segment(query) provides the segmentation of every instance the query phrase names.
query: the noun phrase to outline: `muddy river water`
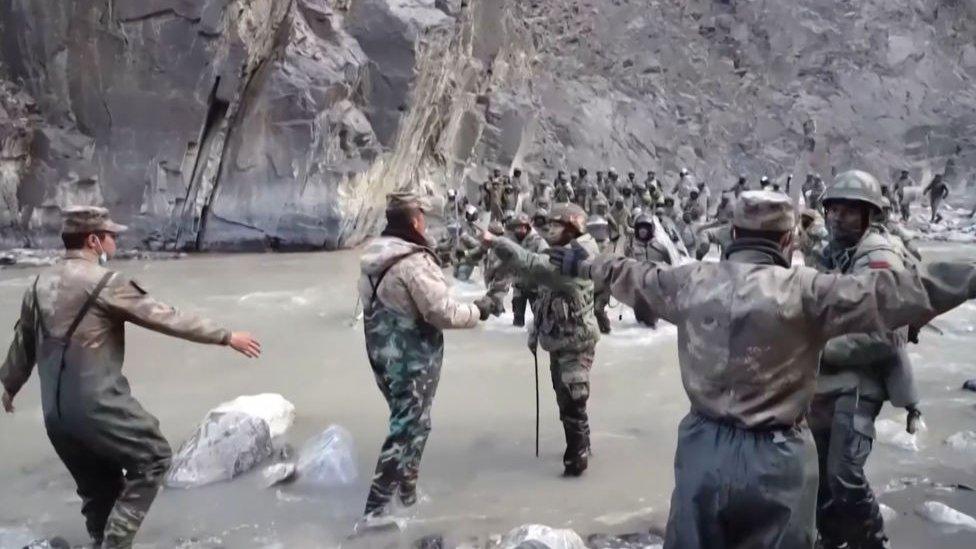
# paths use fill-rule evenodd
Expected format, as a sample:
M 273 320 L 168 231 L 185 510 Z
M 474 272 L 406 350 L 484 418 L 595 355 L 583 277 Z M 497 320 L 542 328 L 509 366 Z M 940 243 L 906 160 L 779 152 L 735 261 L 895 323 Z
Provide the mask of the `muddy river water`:
M 118 262 L 114 267 L 140 280 L 160 299 L 258 334 L 266 352 L 259 361 L 248 361 L 222 348 L 198 346 L 129 326 L 126 369 L 135 394 L 160 420 L 163 432 L 176 449 L 211 407 L 242 394 L 280 392 L 297 407 L 297 421 L 285 437 L 297 446 L 330 424 L 344 425 L 354 437 L 361 480 L 352 489 L 313 490 L 296 486 L 264 489 L 258 473 L 195 490 L 163 490 L 140 533 L 137 547 L 226 547 L 231 548 L 408 547 L 424 535 L 441 534 L 449 547 L 466 542 L 482 547 L 492 536 L 529 522 L 572 528 L 583 534 L 636 532 L 662 526 L 667 515 L 677 423 L 689 407 L 678 376 L 675 330 L 667 324 L 654 331 L 638 327 L 626 311 L 613 310 L 614 332 L 598 344 L 590 405 L 595 455 L 583 479 L 560 478 L 563 440 L 544 353 L 541 358 L 541 457 L 534 458 L 534 366 L 522 330 L 511 327 L 511 316 L 496 318 L 474 330 L 448 333 L 445 365 L 433 412 L 433 430 L 421 470 L 422 501 L 404 532 L 347 540 L 364 502 L 369 477 L 386 429 L 387 410 L 365 359 L 361 326 L 351 327 L 358 270 L 357 251 L 317 254 L 198 256 L 176 261 Z M 869 475 L 882 501 L 898 514 L 888 527 L 893 547 L 976 548 L 976 532 L 937 526 L 916 515 L 913 509 L 922 501 L 937 500 L 976 516 L 976 491 L 935 487 L 940 484 L 976 486 L 976 452 L 964 453 L 943 443 L 954 432 L 976 429 L 976 394 L 959 390 L 963 380 L 976 377 L 976 303 L 971 303 L 936 321 L 943 335 L 926 330 L 920 345 L 912 346 L 928 429 L 918 437 L 918 452 L 879 442 L 869 462 Z M 87 539 L 72 482 L 43 433 L 36 375 L 17 398 L 18 413 L 0 418 L 0 529 L 62 536 L 79 545 Z M 21 296 L 36 270 L 0 271 L 0 345 L 9 341 Z M 976 248 L 957 245 L 930 245 L 925 250 L 929 257 L 976 257 Z M 458 284 L 456 293 L 473 298 L 479 291 L 473 284 Z M 887 407 L 881 417 L 903 423 L 904 412 Z

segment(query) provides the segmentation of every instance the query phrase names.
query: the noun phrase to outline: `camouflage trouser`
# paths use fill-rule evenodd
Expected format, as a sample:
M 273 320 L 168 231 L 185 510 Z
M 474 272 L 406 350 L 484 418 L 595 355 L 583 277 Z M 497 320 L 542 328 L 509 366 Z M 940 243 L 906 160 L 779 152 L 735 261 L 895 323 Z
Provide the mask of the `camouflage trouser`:
M 820 475 L 818 499 L 817 524 L 825 548 L 839 547 L 846 543 L 853 547 L 882 547 L 885 539 L 883 520 L 879 505 L 865 474 L 864 467 L 872 449 L 875 433 L 874 422 L 882 406 L 880 402 L 859 398 L 854 393 L 848 394 L 816 397 L 811 404 L 808 421 L 817 446 Z
M 588 456 L 590 449 L 590 432 L 586 404 L 590 393 L 589 373 L 593 363 L 595 350 L 592 348 L 584 351 L 559 351 L 550 353 L 550 371 L 560 413 L 560 419 L 564 427 L 567 446 L 563 459 L 564 465 L 572 465 Z
M 595 293 L 594 298 L 594 313 L 596 317 L 599 328 L 602 333 L 609 333 L 611 330 L 610 320 L 606 309 L 608 306 L 610 301 L 611 295 L 609 288 L 607 288 Z
M 402 371 L 395 371 L 373 369 L 377 384 L 390 407 L 389 433 L 380 452 L 365 509 L 367 514 L 379 511 L 387 505 L 397 489 L 406 499 L 415 495 L 421 457 L 431 429 L 430 411 L 440 376 L 440 364 L 432 365 L 414 364 L 405 366 Z
M 137 532 L 157 494 L 164 475 L 169 468 L 171 453 L 165 439 L 157 432 L 154 440 L 128 440 L 121 436 L 115 445 L 115 455 L 108 456 L 93 451 L 89 444 L 61 431 L 54 426 L 48 426 L 48 436 L 58 455 L 75 480 L 89 534 L 94 541 L 101 542 L 103 549 L 130 548 Z

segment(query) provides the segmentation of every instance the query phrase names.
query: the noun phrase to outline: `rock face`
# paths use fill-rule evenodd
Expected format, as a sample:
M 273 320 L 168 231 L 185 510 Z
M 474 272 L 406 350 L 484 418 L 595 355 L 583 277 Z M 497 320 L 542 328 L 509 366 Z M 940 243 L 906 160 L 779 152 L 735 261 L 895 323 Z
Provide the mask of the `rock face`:
M 491 167 L 522 166 L 531 177 L 551 177 L 557 166 L 671 172 L 685 165 L 715 188 L 730 185 L 738 172 L 781 177 L 860 166 L 886 179 L 905 166 L 918 180 L 945 169 L 956 192 L 966 188 L 976 165 L 976 91 L 971 82 L 976 73 L 976 2 L 905 0 L 767 2 L 616 0 L 10 0 L 0 4 L 0 234 L 4 247 L 53 245 L 63 205 L 104 204 L 135 230 L 126 245 L 180 250 L 335 248 L 352 245 L 376 231 L 385 193 L 405 186 L 436 194 L 448 186 L 473 190 Z M 961 204 L 973 193 L 955 192 Z

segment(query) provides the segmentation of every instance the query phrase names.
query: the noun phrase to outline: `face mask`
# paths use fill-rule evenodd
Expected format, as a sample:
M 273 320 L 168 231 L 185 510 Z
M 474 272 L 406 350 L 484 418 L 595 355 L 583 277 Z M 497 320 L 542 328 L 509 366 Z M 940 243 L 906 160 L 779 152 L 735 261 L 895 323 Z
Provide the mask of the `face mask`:
M 96 236 L 96 242 L 98 243 L 98 247 L 100 252 L 98 259 L 98 263 L 102 266 L 106 265 L 109 260 L 108 256 L 101 244 L 101 240 Z

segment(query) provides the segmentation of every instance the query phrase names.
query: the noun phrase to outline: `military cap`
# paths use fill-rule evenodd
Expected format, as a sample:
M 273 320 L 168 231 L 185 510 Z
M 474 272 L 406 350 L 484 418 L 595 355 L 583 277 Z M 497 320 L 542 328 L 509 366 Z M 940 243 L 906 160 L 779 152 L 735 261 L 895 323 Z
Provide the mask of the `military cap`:
M 558 203 L 551 209 L 549 220 L 552 222 L 558 222 L 572 227 L 580 234 L 585 234 L 586 230 L 587 216 L 584 210 L 578 205 L 571 203 Z
M 387 195 L 387 203 L 386 210 L 411 209 L 409 208 L 418 209 L 426 213 L 430 210 L 429 202 L 424 198 L 412 192 L 404 191 L 398 191 Z
M 126 226 L 116 223 L 110 219 L 108 210 L 102 207 L 90 206 L 73 206 L 62 209 L 62 234 L 81 234 L 102 232 L 113 233 L 120 233 L 127 230 Z
M 740 196 L 735 205 L 733 215 L 733 226 L 749 230 L 784 232 L 792 230 L 795 225 L 795 213 L 790 199 L 785 194 L 766 191 L 745 191 Z

